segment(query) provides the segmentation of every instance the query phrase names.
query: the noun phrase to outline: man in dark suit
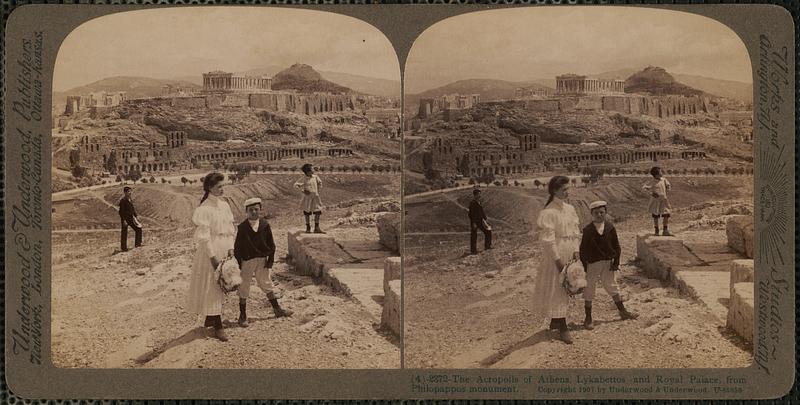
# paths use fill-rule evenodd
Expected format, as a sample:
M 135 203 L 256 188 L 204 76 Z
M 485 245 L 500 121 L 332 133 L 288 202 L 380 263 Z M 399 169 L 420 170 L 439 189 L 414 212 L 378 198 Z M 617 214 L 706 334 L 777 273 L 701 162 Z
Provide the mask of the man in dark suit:
M 485 249 L 492 249 L 492 238 L 491 227 L 487 221 L 487 217 L 482 206 L 481 191 L 478 189 L 473 189 L 473 199 L 469 206 L 469 210 L 470 228 L 471 232 L 470 237 L 470 254 L 477 255 L 477 232 L 479 228 L 484 233 L 484 241 Z
M 261 217 L 261 207 L 262 203 L 260 198 L 250 198 L 245 201 L 245 208 L 248 218 L 238 225 L 234 248 L 234 256 L 239 264 L 241 270 L 242 282 L 238 289 L 240 314 L 238 321 L 239 325 L 243 327 L 249 326 L 247 319 L 246 306 L 250 290 L 250 285 L 254 276 L 259 287 L 265 294 L 274 311 L 276 318 L 292 315 L 292 311 L 281 308 L 274 293 L 273 284 L 270 273 L 274 262 L 274 257 L 276 248 L 270 226 L 265 217 Z
M 121 219 L 121 251 L 128 251 L 127 244 L 128 226 L 132 227 L 135 233 L 135 247 L 142 247 L 142 237 L 143 233 L 141 224 L 138 219 L 136 211 L 131 200 L 132 192 L 132 188 L 127 186 L 123 187 L 124 197 L 119 202 L 119 215 Z

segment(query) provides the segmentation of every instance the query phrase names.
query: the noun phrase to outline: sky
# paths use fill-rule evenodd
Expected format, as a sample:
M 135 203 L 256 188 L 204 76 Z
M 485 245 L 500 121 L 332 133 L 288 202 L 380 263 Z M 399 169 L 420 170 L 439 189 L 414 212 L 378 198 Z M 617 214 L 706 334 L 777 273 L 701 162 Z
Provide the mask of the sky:
M 398 58 L 391 44 L 376 28 L 360 20 L 338 14 L 307 10 L 254 7 L 181 7 L 118 13 L 88 21 L 69 34 L 59 50 L 54 73 L 54 91 L 63 91 L 111 76 L 139 76 L 166 79 L 184 76 L 199 76 L 204 72 L 216 70 L 239 72 L 275 65 L 288 67 L 295 63 L 305 63 L 320 71 L 330 71 L 400 81 Z
M 633 7 L 559 7 L 555 6 L 506 9 L 476 12 L 443 20 L 423 32 L 413 45 L 405 69 L 405 92 L 413 94 L 463 79 L 482 78 L 521 81 L 551 79 L 562 73 L 595 74 L 622 69 L 660 66 L 671 72 L 751 83 L 752 79 L 750 60 L 744 44 L 735 33 L 726 26 L 711 19 L 689 13 Z

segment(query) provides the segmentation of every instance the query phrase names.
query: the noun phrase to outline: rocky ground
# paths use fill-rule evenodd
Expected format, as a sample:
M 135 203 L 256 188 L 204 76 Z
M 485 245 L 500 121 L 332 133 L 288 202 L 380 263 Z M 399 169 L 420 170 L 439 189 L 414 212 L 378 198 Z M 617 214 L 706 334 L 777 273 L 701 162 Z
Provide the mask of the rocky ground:
M 593 314 L 596 326 L 592 332 L 583 329 L 583 301 L 579 296 L 570 300 L 568 319 L 575 343 L 569 346 L 553 338 L 546 329 L 548 322 L 532 306 L 532 291 L 540 256 L 537 244 L 532 244 L 528 228 L 519 218 L 507 226 L 500 221 L 504 218 L 518 218 L 516 211 L 531 212 L 517 201 L 508 201 L 507 212 L 487 211 L 490 217 L 496 215 L 495 249 L 473 256 L 467 255 L 469 234 L 459 229 L 429 234 L 419 232 L 406 236 L 404 278 L 405 300 L 405 354 L 407 367 L 448 368 L 494 367 L 499 368 L 669 368 L 746 367 L 752 362 L 752 348 L 723 327 L 708 308 L 701 303 L 681 296 L 676 289 L 644 275 L 635 262 L 635 236 L 638 231 L 651 231 L 652 224 L 634 201 L 624 207 L 627 215 L 619 215 L 617 222 L 623 253 L 618 281 L 627 307 L 641 316 L 637 320 L 621 321 L 609 295 L 598 285 Z M 752 188 L 707 186 L 691 195 L 676 198 L 679 205 L 671 228 L 673 232 L 692 233 L 692 239 L 725 240 L 724 221 L 717 219 L 734 212 L 743 214 L 752 198 Z M 572 197 L 577 200 L 591 198 L 603 191 L 574 190 Z M 436 227 L 435 220 L 429 215 L 415 217 Z M 436 210 L 431 215 L 445 216 L 446 210 Z M 493 200 L 493 205 L 500 211 L 503 205 Z M 535 201 L 542 197 L 534 193 Z M 499 200 L 509 200 L 505 194 Z
M 125 368 L 149 367 L 156 368 L 394 368 L 400 365 L 399 341 L 368 316 L 361 304 L 334 292 L 310 278 L 294 274 L 286 260 L 286 232 L 302 227 L 302 216 L 295 214 L 298 196 L 285 187 L 283 176 L 250 176 L 244 184 L 226 187 L 226 194 L 234 200 L 254 191 L 267 201 L 278 251 L 273 278 L 277 284 L 281 305 L 296 312 L 293 317 L 276 319 L 259 288 L 253 286 L 248 311 L 251 323 L 248 328 L 237 327 L 238 297 L 233 293 L 226 297 L 223 315 L 230 341 L 224 343 L 210 337 L 210 331 L 201 327 L 203 319 L 184 310 L 184 295 L 188 287 L 193 249 L 191 238 L 192 230 L 185 217 L 169 211 L 191 210 L 191 202 L 199 199 L 199 192 L 190 186 L 138 186 L 135 201 L 141 202 L 141 215 L 146 224 L 144 247 L 123 253 L 117 252 L 119 233 L 116 229 L 55 232 L 53 236 L 53 282 L 52 349 L 53 363 L 58 367 Z M 398 178 L 354 177 L 328 178 L 328 207 L 321 226 L 336 235 L 347 235 L 353 238 L 378 239 L 373 220 L 347 221 L 352 217 L 383 209 L 390 210 L 396 202 Z M 54 214 L 54 222 L 79 221 L 75 216 L 92 217 L 93 224 L 113 221 L 116 214 L 108 204 L 116 195 L 96 190 L 95 195 Z M 372 184 L 359 200 L 353 190 L 365 188 L 361 181 Z M 231 204 L 237 218 L 243 218 L 243 212 Z

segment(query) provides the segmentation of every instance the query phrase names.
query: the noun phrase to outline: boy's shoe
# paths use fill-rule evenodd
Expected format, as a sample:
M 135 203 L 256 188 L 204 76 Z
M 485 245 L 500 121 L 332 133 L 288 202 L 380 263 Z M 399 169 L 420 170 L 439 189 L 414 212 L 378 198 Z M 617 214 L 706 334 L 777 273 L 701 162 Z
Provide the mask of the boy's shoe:
M 306 228 L 305 233 L 311 233 L 311 228 L 310 224 L 306 224 Z
M 665 228 L 663 232 L 662 231 L 662 236 L 674 236 L 673 234 L 668 231 L 669 230 Z
M 314 233 L 320 234 L 324 234 L 325 232 L 322 231 L 318 225 L 316 225 L 314 231 Z
M 655 232 L 654 234 L 655 236 L 659 236 L 659 228 L 655 228 Z

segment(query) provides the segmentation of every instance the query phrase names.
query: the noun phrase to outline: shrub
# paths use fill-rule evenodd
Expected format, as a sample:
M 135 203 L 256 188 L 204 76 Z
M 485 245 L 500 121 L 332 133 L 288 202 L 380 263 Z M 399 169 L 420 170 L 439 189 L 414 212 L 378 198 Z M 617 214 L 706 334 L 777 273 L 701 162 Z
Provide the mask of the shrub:
M 501 182 L 496 180 L 493 184 L 496 186 L 500 186 L 502 184 Z

